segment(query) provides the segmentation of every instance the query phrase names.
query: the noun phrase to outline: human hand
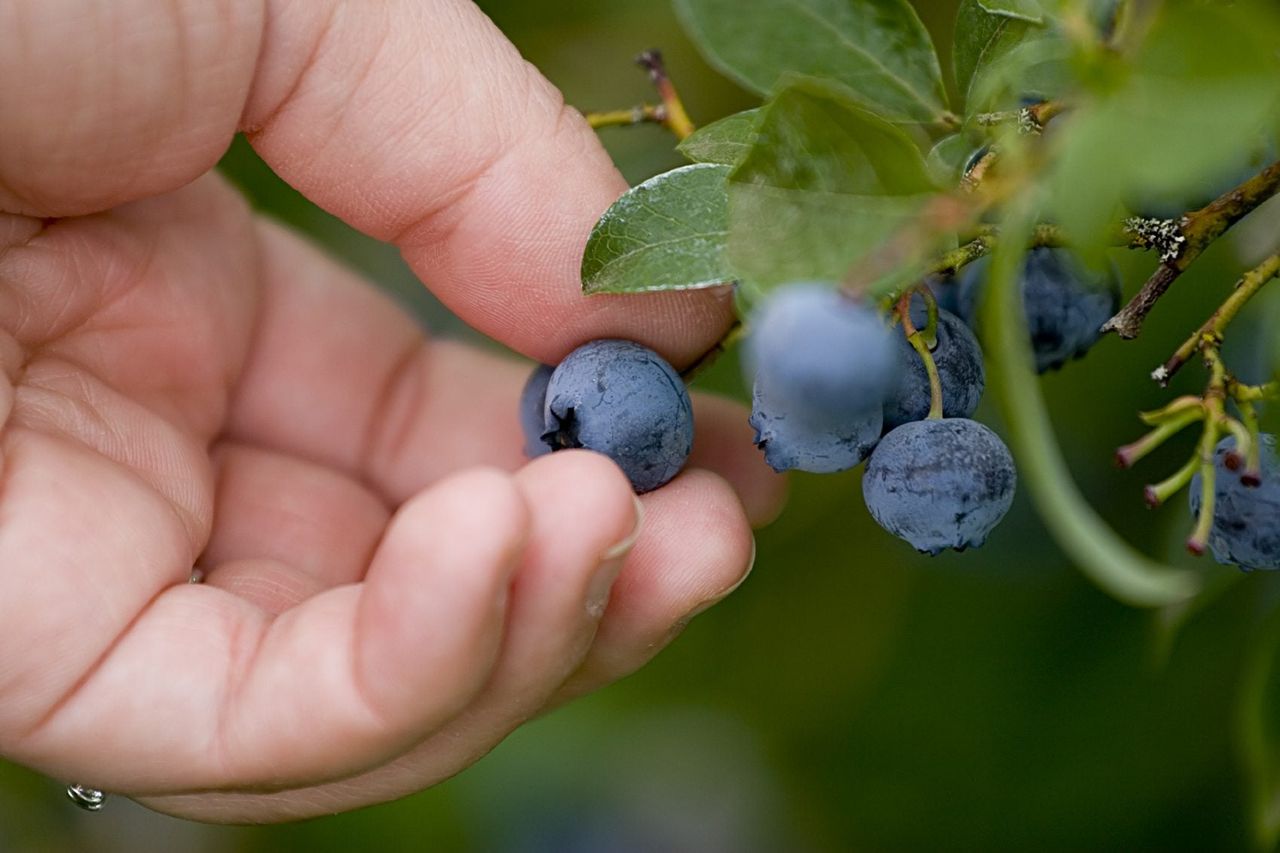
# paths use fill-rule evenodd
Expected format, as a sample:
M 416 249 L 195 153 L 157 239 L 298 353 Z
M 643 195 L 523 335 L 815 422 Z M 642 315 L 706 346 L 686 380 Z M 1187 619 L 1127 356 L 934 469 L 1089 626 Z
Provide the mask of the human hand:
M 625 476 L 602 456 L 571 450 L 524 464 L 514 404 L 528 368 L 451 342 L 425 342 L 414 323 L 374 290 L 280 227 L 257 219 L 211 169 L 239 127 L 282 178 L 356 228 L 400 247 L 413 269 L 466 322 L 533 358 L 553 362 L 584 340 L 615 335 L 640 340 L 680 365 L 707 348 L 732 321 L 728 299 L 714 292 L 583 299 L 577 289 L 578 256 L 592 222 L 625 187 L 582 120 L 469 2 L 385 2 L 15 1 L 0 5 L 0 472 L 0 754 L 52 775 L 135 797 L 157 810 L 210 821 L 272 821 L 338 811 L 413 793 L 466 767 L 531 715 L 633 672 L 674 636 L 693 613 L 732 590 L 750 567 L 750 522 L 776 513 L 782 486 L 756 458 L 742 410 L 726 401 L 696 400 L 699 434 L 689 468 L 669 485 L 635 501 Z M 202 585 L 185 583 L 196 562 L 208 573 Z

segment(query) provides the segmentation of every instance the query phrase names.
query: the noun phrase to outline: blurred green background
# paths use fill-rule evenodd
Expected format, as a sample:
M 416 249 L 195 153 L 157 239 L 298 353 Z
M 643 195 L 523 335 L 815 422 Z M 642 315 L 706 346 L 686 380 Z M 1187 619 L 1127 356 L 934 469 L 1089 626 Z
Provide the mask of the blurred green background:
M 1225 850 L 1247 847 L 1246 791 L 1233 742 L 1240 669 L 1263 611 L 1280 589 L 1272 576 L 1248 576 L 1191 618 L 1165 655 L 1157 618 L 1110 601 L 1075 574 L 1023 497 L 982 551 L 923 558 L 876 528 L 862 507 L 856 474 L 794 478 L 792 503 L 781 520 L 760 533 L 756 572 L 733 598 L 704 616 L 645 672 L 522 729 L 474 768 L 440 787 L 394 804 L 289 826 L 258 828 L 205 827 L 157 816 L 118 800 L 99 815 L 84 815 L 63 798 L 61 784 L 0 763 L 0 851 L 102 851 L 433 850 L 454 851 Z M 1136 343 L 1105 340 L 1087 359 L 1043 380 L 1063 445 L 1083 490 L 1127 538 L 1150 553 L 1177 560 L 1189 520 L 1183 502 L 1149 513 L 1140 503 L 1141 485 L 1175 468 L 1190 444 L 1178 444 L 1131 473 L 1112 470 L 1110 451 L 1141 431 L 1133 412 L 1168 398 L 1145 377 L 1224 294 L 1250 245 L 1274 237 L 1280 218 L 1272 213 L 1196 266 Z M 667 3 L 641 0 L 487 0 L 481 4 L 526 54 L 583 109 L 619 108 L 652 98 L 631 57 L 646 47 L 661 47 L 695 122 L 751 106 L 751 98 L 709 70 L 683 35 Z M 278 182 L 239 140 L 221 166 L 268 213 L 293 223 L 399 296 L 440 334 L 469 334 L 431 299 L 391 249 L 355 234 Z M 643 127 L 606 131 L 603 140 L 633 183 L 680 162 L 663 130 Z M 947 62 L 954 1 L 917 2 Z M 727 357 L 698 384 L 740 395 L 738 367 Z M 1118 257 L 1132 290 L 1150 269 L 1149 257 Z M 1202 380 L 1193 367 L 1180 379 L 1186 391 Z M 1000 427 L 990 407 L 979 416 Z

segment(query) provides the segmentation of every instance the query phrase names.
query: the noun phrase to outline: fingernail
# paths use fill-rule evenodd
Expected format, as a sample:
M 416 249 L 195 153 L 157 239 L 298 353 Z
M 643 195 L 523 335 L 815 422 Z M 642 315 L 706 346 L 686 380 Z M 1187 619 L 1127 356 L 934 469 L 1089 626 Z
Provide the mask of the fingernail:
M 638 497 L 633 496 L 634 510 L 634 524 L 627 536 L 607 549 L 601 556 L 601 561 L 606 562 L 614 560 L 627 554 L 632 548 L 638 539 L 643 525 L 644 508 Z
M 593 618 L 598 618 L 603 614 L 609 598 L 612 587 L 628 555 L 638 539 L 642 530 L 644 513 L 643 506 L 638 499 L 633 497 L 635 509 L 635 521 L 631 530 L 626 537 L 608 548 L 601 556 L 600 563 L 589 583 L 585 599 L 588 612 Z

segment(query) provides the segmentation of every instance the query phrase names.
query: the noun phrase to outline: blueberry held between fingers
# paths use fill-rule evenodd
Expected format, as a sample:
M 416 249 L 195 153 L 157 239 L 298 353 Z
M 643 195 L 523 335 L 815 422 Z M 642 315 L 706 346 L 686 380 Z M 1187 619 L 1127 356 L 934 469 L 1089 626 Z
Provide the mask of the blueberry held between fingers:
M 690 452 L 693 439 L 693 418 L 690 397 L 677 371 L 654 351 L 632 341 L 608 339 L 589 342 L 570 353 L 551 374 L 546 391 L 542 440 L 552 449 L 585 448 L 607 455 L 625 471 L 637 493 L 651 491 L 671 480 L 682 468 Z
M 753 383 L 759 383 L 779 410 L 812 422 L 852 420 L 880 408 L 900 369 L 899 354 L 889 330 L 877 312 L 823 283 L 798 283 L 781 287 L 770 294 L 753 314 L 746 344 L 747 365 L 753 372 Z
M 1071 359 L 1083 356 L 1098 339 L 1102 325 L 1118 310 L 1121 296 L 1118 278 L 1110 268 L 1104 273 L 1089 272 L 1067 249 L 1036 247 L 1027 252 L 1021 276 L 1020 287 L 1037 370 L 1041 373 L 1059 368 Z M 989 267 L 989 259 L 985 257 L 963 268 L 958 280 L 957 314 L 975 329 L 980 290 L 984 286 Z
M 1280 570 L 1280 459 L 1277 455 L 1276 436 L 1264 434 L 1260 436 L 1261 450 L 1261 483 L 1255 486 L 1246 485 L 1239 470 L 1230 470 L 1226 465 L 1227 454 L 1235 449 L 1235 437 L 1227 437 L 1218 443 L 1215 454 L 1215 499 L 1214 516 L 1208 542 L 1215 560 L 1222 564 L 1235 565 L 1245 569 Z M 1193 517 L 1200 518 L 1202 481 L 1198 472 L 1192 480 L 1190 491 L 1190 504 Z
M 519 402 L 519 418 L 524 438 L 524 451 L 526 456 L 532 459 L 551 452 L 551 447 L 541 439 L 544 432 L 544 414 L 547 385 L 555 367 L 541 363 L 533 369 L 523 388 Z
M 981 350 L 977 340 L 970 329 L 957 317 L 948 311 L 939 308 L 936 330 L 936 344 L 931 354 L 937 369 L 942 390 L 943 416 L 950 418 L 967 418 L 973 413 L 979 403 L 985 387 L 985 375 Z M 931 389 L 923 360 L 903 334 L 897 334 L 897 342 L 903 366 L 896 385 L 884 403 L 883 429 L 887 431 L 906 423 L 927 418 L 931 402 Z M 923 303 L 918 297 L 912 300 L 912 324 L 921 329 L 925 328 L 927 313 Z
M 882 438 L 868 461 L 862 484 L 864 500 L 873 518 L 886 530 L 924 553 L 936 554 L 949 547 L 958 550 L 981 545 L 1012 504 L 1016 480 L 1013 460 L 1006 446 L 991 430 L 974 420 L 957 418 L 916 421 L 899 426 Z
M 878 409 L 842 421 L 813 423 L 788 412 L 785 406 L 779 406 L 758 383 L 753 391 L 753 406 L 749 422 L 756 432 L 755 445 L 765 453 L 765 460 L 775 471 L 800 470 L 815 473 L 832 473 L 849 469 L 861 463 L 873 449 L 880 436 L 882 425 L 882 412 Z

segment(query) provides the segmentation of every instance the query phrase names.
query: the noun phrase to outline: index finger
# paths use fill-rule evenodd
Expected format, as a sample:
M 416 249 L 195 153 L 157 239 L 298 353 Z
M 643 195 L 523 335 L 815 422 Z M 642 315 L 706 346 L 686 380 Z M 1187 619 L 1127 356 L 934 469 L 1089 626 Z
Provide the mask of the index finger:
M 315 201 L 362 230 L 399 245 L 412 268 L 455 313 L 480 330 L 535 359 L 554 362 L 583 341 L 604 337 L 637 338 L 681 362 L 697 356 L 729 323 L 730 305 L 723 295 L 704 293 L 642 297 L 582 297 L 578 271 L 585 241 L 595 220 L 627 187 L 586 122 L 470 1 L 390 2 L 369 21 L 342 8 L 316 43 L 303 73 L 295 75 L 300 46 L 271 33 L 304 32 L 319 14 L 312 3 L 274 4 L 268 21 L 266 45 L 244 122 L 255 148 L 279 173 Z M 351 68 L 366 69 L 353 79 Z
M 577 277 L 582 250 L 594 221 L 626 187 L 585 121 L 475 6 L 465 0 L 391 0 L 379 4 L 332 0 L 232 0 L 215 6 L 202 0 L 81 0 L 77 3 L 11 0 L 0 11 L 0 208 L 40 217 L 84 213 L 179 187 L 213 165 L 238 125 L 274 170 L 315 202 L 367 234 L 397 244 L 416 273 L 457 314 L 477 329 L 535 359 L 554 362 L 586 339 L 622 336 L 647 343 L 679 365 L 699 355 L 728 327 L 732 306 L 724 291 L 583 298 Z

